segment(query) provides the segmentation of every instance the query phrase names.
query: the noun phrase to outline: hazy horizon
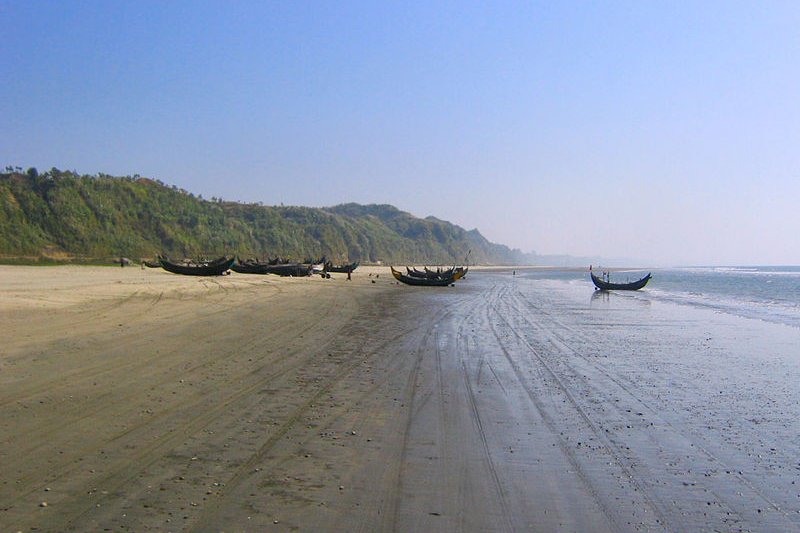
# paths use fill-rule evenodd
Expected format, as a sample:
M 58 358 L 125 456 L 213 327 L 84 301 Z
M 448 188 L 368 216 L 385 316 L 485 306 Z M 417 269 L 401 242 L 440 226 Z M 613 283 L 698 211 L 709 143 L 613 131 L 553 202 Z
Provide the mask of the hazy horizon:
M 349 202 L 390 204 L 420 217 L 433 216 L 482 233 L 488 240 L 537 254 L 634 259 L 648 265 L 799 265 L 800 174 L 800 3 L 707 2 L 672 5 L 612 2 L 606 4 L 525 2 L 480 5 L 471 3 L 330 3 L 58 2 L 0 0 L 6 36 L 0 54 L 7 77 L 0 91 L 0 109 L 5 125 L 0 136 L 0 164 L 68 169 L 87 174 L 140 175 L 159 179 L 207 198 L 319 207 Z

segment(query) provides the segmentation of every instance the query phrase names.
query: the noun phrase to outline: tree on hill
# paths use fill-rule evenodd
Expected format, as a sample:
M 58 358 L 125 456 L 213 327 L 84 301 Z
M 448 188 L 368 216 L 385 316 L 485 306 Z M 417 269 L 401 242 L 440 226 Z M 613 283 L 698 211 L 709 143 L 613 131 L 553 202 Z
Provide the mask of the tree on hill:
M 447 264 L 461 263 L 469 249 L 475 261 L 497 264 L 517 264 L 531 260 L 525 254 L 488 241 L 476 230 L 467 231 L 460 227 L 432 217 L 421 219 L 390 205 L 362 205 L 350 203 L 326 208 L 267 206 L 224 201 L 216 198 L 209 200 L 156 180 L 135 176 L 82 175 L 54 168 L 41 174 L 33 166 L 24 173 L 20 167 L 8 167 L 0 176 L 0 257 L 46 256 L 54 251 L 74 259 L 95 260 L 117 257 L 153 257 L 157 252 L 176 257 L 207 257 L 236 254 L 247 257 L 275 256 L 300 258 L 325 256 L 335 261 Z

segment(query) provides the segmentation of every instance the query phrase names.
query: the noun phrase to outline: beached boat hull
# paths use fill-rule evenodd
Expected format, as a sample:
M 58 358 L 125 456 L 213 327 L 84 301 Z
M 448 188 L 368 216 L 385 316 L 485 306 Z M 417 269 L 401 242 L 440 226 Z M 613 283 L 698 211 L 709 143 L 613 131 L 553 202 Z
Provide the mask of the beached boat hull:
M 408 276 L 397 271 L 392 267 L 390 267 L 393 275 L 396 280 L 405 284 L 416 286 L 447 286 L 453 284 L 457 278 L 451 277 L 443 279 L 439 278 L 427 278 Z
M 465 276 L 469 268 L 461 267 L 453 267 L 443 271 L 439 270 L 435 271 L 425 267 L 423 271 L 412 267 L 406 267 L 407 275 L 409 277 L 427 279 L 448 279 L 452 278 L 455 281 Z
M 163 269 L 176 274 L 198 276 L 217 276 L 225 274 L 231 267 L 236 258 L 226 258 L 224 257 L 207 264 L 197 265 L 184 265 L 172 262 L 164 258 L 160 258 L 160 263 Z
M 269 265 L 254 263 L 240 262 L 236 262 L 231 266 L 231 270 L 237 273 L 246 274 L 267 274 L 270 267 Z
M 273 265 L 269 266 L 267 273 L 287 277 L 304 277 L 311 276 L 313 269 L 313 265 L 302 263 L 288 263 L 290 264 Z
M 334 265 L 330 263 L 326 263 L 324 269 L 326 272 L 337 273 L 343 273 L 352 272 L 356 270 L 360 263 L 357 261 L 347 265 Z
M 313 265 L 300 263 L 272 264 L 245 262 L 232 265 L 231 269 L 235 272 L 245 274 L 273 274 L 281 276 L 302 277 L 306 277 L 311 275 L 313 269 Z

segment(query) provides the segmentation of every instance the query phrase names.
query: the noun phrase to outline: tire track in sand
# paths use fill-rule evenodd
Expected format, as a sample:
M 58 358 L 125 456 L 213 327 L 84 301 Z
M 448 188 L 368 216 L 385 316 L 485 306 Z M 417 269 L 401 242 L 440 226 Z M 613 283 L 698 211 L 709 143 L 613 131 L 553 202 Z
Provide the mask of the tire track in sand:
M 526 331 L 535 331 L 549 342 L 552 353 L 557 355 L 558 364 L 569 371 L 570 379 L 581 384 L 584 389 L 594 391 L 589 395 L 593 398 L 614 396 L 627 398 L 628 402 L 606 401 L 602 406 L 617 413 L 617 427 L 635 428 L 641 426 L 643 413 L 662 430 L 647 432 L 645 436 L 651 442 L 654 449 L 665 450 L 673 455 L 669 462 L 674 470 L 681 463 L 684 472 L 698 472 L 691 485 L 700 485 L 717 500 L 718 508 L 700 510 L 696 504 L 686 503 L 683 513 L 671 512 L 671 517 L 695 515 L 694 520 L 701 523 L 707 520 L 707 513 L 717 510 L 717 520 L 729 527 L 741 527 L 742 523 L 761 523 L 763 519 L 762 509 L 770 509 L 784 519 L 781 527 L 791 529 L 797 527 L 799 518 L 784 510 L 781 505 L 768 496 L 743 474 L 741 466 L 729 464 L 718 454 L 713 453 L 693 432 L 687 435 L 686 428 L 677 426 L 662 415 L 659 409 L 653 406 L 633 382 L 612 373 L 601 364 L 572 346 L 577 341 L 591 343 L 592 339 L 568 326 L 541 306 L 531 302 L 516 291 L 503 300 L 513 309 L 508 315 L 524 322 Z M 653 463 L 649 457 L 629 457 L 637 451 L 616 446 L 627 464 L 637 465 L 638 469 L 648 468 L 654 472 L 649 477 L 665 480 L 672 477 L 664 466 L 665 461 Z M 708 483 L 702 473 L 716 470 L 727 472 L 730 479 L 735 479 L 739 485 L 733 488 Z M 646 489 L 653 499 L 664 500 L 654 492 L 660 492 L 661 487 L 647 485 Z M 677 519 L 684 530 L 694 528 L 682 518 Z M 544 318 L 547 322 L 530 320 L 531 314 Z M 745 506 L 742 499 L 747 492 L 751 501 Z M 605 432 L 613 436 L 615 430 L 606 428 Z M 691 463 L 686 464 L 688 457 L 692 457 Z M 681 487 L 688 483 L 683 478 Z
M 494 319 L 498 319 L 510 329 L 514 336 L 521 341 L 523 350 L 532 355 L 537 367 L 544 372 L 599 442 L 603 442 L 618 465 L 625 473 L 627 479 L 633 479 L 631 474 L 617 458 L 618 452 L 613 444 L 607 441 L 600 431 L 583 411 L 570 391 L 542 357 L 524 340 L 499 307 L 503 289 L 499 289 L 492 293 L 487 302 L 486 319 L 501 351 L 508 362 L 520 386 L 530 400 L 548 430 L 558 443 L 561 452 L 602 511 L 614 531 L 621 531 L 625 529 L 618 515 L 614 510 L 614 504 L 604 497 L 594 481 L 585 471 L 574 450 L 562 437 L 557 423 L 551 414 L 551 410 L 544 403 L 535 390 L 531 388 L 515 356 L 520 355 L 518 351 L 511 352 L 506 345 L 507 341 L 498 330 Z M 657 523 L 653 523 L 653 529 L 661 529 L 666 522 L 662 522 L 660 528 Z M 653 506 L 654 510 L 658 511 L 657 507 Z

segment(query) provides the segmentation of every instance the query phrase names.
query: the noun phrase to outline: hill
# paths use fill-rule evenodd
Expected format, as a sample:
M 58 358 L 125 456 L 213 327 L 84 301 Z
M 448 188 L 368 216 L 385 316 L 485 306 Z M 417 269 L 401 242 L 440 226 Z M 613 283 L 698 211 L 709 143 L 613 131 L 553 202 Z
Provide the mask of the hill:
M 116 257 L 152 257 L 160 252 L 177 258 L 237 254 L 242 257 L 282 256 L 298 259 L 325 256 L 335 261 L 358 260 L 363 262 L 449 264 L 462 262 L 471 249 L 470 262 L 486 264 L 532 264 L 533 256 L 488 241 L 476 229 L 468 231 L 456 225 L 431 217 L 420 219 L 389 205 L 345 204 L 327 208 L 269 206 L 231 202 L 215 199 L 208 200 L 159 181 L 137 176 L 80 175 L 56 169 L 40 174 L 33 168 L 26 172 L 8 167 L 0 176 L 0 258 L 6 262 L 22 260 L 103 261 Z

